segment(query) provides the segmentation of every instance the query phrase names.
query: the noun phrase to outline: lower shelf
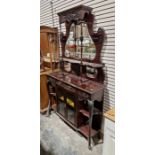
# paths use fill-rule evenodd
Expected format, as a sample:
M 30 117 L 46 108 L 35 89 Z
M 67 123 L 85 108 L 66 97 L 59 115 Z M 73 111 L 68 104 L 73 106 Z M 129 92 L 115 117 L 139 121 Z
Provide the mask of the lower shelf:
M 85 116 L 88 117 L 90 117 L 90 115 L 89 111 L 87 111 L 83 109 L 81 109 L 80 112 L 81 113 Z
M 84 116 L 89 117 L 90 117 L 90 112 L 84 109 L 81 109 L 79 112 L 83 114 Z M 93 113 L 93 115 L 98 114 L 100 114 L 100 111 L 96 108 L 94 108 Z
M 84 125 L 86 126 L 83 126 L 79 128 L 79 132 L 81 132 L 85 137 L 89 137 L 89 125 Z M 91 137 L 92 137 L 96 135 L 98 131 L 97 131 L 93 129 L 91 129 Z

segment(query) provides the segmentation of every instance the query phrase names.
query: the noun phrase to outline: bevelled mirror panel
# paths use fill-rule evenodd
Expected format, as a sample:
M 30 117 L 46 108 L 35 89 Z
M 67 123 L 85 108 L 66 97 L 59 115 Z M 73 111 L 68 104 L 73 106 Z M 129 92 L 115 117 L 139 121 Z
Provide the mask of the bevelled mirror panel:
M 82 23 L 77 25 L 76 26 L 73 22 L 72 25 L 71 25 L 68 39 L 66 43 L 65 50 L 65 56 L 71 58 L 81 59 L 86 59 L 93 60 L 95 58 L 96 54 L 96 50 L 95 45 L 90 36 L 88 30 L 86 23 Z M 82 52 L 82 56 L 81 54 Z

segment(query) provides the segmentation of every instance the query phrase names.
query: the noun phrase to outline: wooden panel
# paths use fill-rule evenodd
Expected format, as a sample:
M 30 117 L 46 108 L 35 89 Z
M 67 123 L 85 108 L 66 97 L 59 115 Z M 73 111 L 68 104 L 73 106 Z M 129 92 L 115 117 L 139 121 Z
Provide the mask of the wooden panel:
M 45 67 L 49 67 L 53 69 L 57 68 L 58 67 L 57 63 L 59 60 L 59 49 L 57 28 L 45 26 L 40 26 L 40 48 L 43 58 L 43 62 Z M 48 52 L 48 56 L 47 54 Z
M 48 52 L 49 51 L 48 38 L 46 33 L 40 33 L 40 48 L 42 52 L 43 55 L 46 55 Z
M 48 35 L 48 33 L 44 32 L 46 33 L 40 33 L 40 50 L 41 50 L 43 55 L 46 55 L 48 53 L 53 53 L 58 52 L 57 41 L 56 43 L 57 39 L 57 34 L 52 34 L 52 38 L 56 40 L 52 42 L 49 42 Z
M 45 74 L 41 74 L 43 75 L 40 75 L 40 109 L 43 110 L 47 108 L 49 99 L 47 87 L 47 78 Z
M 52 74 L 50 73 L 59 71 L 59 69 L 55 69 L 53 72 L 50 68 L 50 70 L 44 71 L 40 73 L 40 111 L 43 112 L 47 110 L 48 102 L 49 102 L 49 98 L 47 86 L 47 75 Z M 51 101 L 50 101 L 52 109 L 53 107 L 54 109 L 56 104 L 55 100 L 52 96 L 50 96 Z

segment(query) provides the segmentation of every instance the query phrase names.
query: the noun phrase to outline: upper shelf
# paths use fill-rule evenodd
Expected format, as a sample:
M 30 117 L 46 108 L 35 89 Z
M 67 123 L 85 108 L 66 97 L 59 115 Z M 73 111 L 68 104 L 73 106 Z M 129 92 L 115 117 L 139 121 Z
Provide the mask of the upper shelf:
M 83 65 L 92 67 L 97 68 L 103 67 L 103 64 L 98 63 L 94 63 L 83 61 L 82 64 Z M 81 61 L 79 60 L 77 60 L 69 58 L 63 58 L 63 62 L 64 61 L 72 63 L 77 63 L 81 64 Z

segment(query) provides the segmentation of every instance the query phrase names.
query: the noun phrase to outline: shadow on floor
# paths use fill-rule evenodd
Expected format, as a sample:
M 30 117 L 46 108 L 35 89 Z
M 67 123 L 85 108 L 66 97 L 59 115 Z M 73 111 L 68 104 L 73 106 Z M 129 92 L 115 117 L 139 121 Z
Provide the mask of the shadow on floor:
M 49 152 L 48 152 L 45 150 L 44 149 L 41 144 L 40 147 L 40 155 L 54 155 L 52 154 Z

